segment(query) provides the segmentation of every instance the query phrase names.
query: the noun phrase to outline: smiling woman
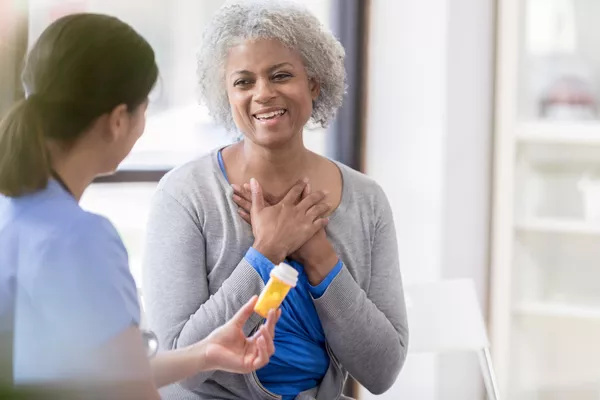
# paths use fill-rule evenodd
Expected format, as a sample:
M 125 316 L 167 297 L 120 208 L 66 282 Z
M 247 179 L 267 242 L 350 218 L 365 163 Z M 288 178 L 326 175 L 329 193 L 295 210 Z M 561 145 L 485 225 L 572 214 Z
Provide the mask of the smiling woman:
M 240 53 L 236 57 L 230 53 L 237 47 L 241 47 L 238 51 L 248 50 L 246 46 L 263 38 L 286 51 L 287 62 L 297 67 L 299 61 L 305 77 L 318 80 L 321 93 L 315 101 L 310 118 L 316 125 L 327 126 L 342 103 L 345 88 L 344 49 L 331 33 L 313 13 L 298 15 L 292 20 L 285 12 L 286 6 L 304 8 L 294 2 L 269 2 L 271 20 L 268 25 L 251 25 L 260 19 L 264 6 L 255 6 L 261 1 L 255 1 L 250 5 L 239 4 L 234 3 L 227 7 L 228 13 L 217 13 L 213 22 L 205 32 L 201 48 L 198 55 L 198 74 L 201 99 L 217 122 L 231 130 L 235 130 L 236 126 L 230 108 L 229 87 L 224 91 L 224 78 L 228 80 L 230 74 L 222 74 L 225 68 L 231 73 L 237 70 L 256 74 L 258 66 L 243 58 Z M 233 62 L 234 57 L 241 63 L 233 68 L 224 64 Z M 276 48 L 263 48 L 262 55 Z M 283 60 L 268 66 L 272 68 L 276 67 Z M 218 25 L 222 29 L 214 29 Z
M 236 125 L 248 139 L 264 147 L 276 147 L 286 143 L 294 136 L 296 141 L 302 141 L 302 131 L 312 112 L 312 104 L 319 96 L 320 87 L 317 79 L 308 77 L 300 54 L 277 40 L 262 39 L 243 43 L 230 49 L 225 69 L 227 91 L 232 115 Z
M 219 125 L 242 134 L 240 142 L 216 149 L 208 155 L 172 171 L 161 180 L 151 208 L 143 270 L 143 283 L 149 322 L 165 348 L 172 349 L 202 340 L 213 326 L 218 326 L 250 296 L 261 293 L 274 267 L 284 261 L 298 272 L 298 282 L 281 303 L 282 314 L 275 336 L 276 351 L 268 366 L 245 376 L 204 372 L 163 393 L 163 398 L 181 398 L 187 388 L 187 398 L 284 399 L 343 399 L 342 389 L 348 373 L 374 394 L 386 391 L 396 379 L 406 356 L 408 333 L 394 225 L 389 202 L 379 185 L 364 175 L 307 149 L 304 143 L 304 127 L 310 123 L 327 127 L 341 105 L 345 86 L 344 49 L 328 29 L 302 5 L 281 0 L 243 1 L 230 3 L 218 11 L 206 29 L 199 54 L 198 77 L 202 100 Z M 260 326 L 260 317 L 246 325 L 248 333 Z

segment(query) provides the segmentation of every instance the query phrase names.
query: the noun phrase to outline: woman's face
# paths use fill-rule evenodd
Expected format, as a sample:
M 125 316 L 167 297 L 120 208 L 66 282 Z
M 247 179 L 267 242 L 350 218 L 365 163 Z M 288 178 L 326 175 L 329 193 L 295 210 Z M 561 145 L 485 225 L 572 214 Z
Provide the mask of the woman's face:
M 227 91 L 234 121 L 242 133 L 250 140 L 263 147 L 275 148 L 285 144 L 301 133 L 304 126 L 308 121 L 312 112 L 312 103 L 319 94 L 319 84 L 308 77 L 299 53 L 285 46 L 277 40 L 263 39 L 252 41 L 247 41 L 230 49 L 225 67 Z

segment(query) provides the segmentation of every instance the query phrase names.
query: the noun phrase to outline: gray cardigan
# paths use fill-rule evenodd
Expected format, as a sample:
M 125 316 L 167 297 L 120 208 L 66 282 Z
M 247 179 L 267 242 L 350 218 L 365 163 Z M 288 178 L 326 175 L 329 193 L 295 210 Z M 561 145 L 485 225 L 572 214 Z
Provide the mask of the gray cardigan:
M 149 326 L 157 333 L 162 349 L 173 349 L 196 343 L 227 321 L 252 296 L 260 293 L 264 285 L 258 273 L 244 260 L 244 255 L 253 242 L 252 228 L 238 216 L 231 189 L 218 165 L 217 150 L 208 155 L 173 170 L 162 179 L 154 196 L 149 219 L 143 266 L 143 292 Z M 347 372 L 368 390 L 377 394 L 388 390 L 396 379 L 406 357 L 408 337 L 408 331 L 394 223 L 390 206 L 382 189 L 370 178 L 341 164 L 337 164 L 342 172 L 343 188 L 341 203 L 330 219 L 326 232 L 344 265 L 323 296 L 313 301 L 325 332 L 331 361 L 329 369 L 318 387 L 299 395 L 298 399 L 332 400 L 340 397 Z M 161 393 L 165 399 L 218 399 L 271 400 L 280 398 L 263 388 L 255 374 L 241 375 L 214 371 L 199 374 L 180 384 L 166 388 Z M 256 315 L 246 325 L 245 330 L 248 334 L 257 328 L 262 319 Z

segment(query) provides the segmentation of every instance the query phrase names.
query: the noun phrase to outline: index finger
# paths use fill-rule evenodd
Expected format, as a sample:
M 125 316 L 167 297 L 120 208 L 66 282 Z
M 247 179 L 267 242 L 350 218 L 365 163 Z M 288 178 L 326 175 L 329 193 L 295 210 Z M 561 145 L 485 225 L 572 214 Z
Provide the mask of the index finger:
M 243 326 L 254 312 L 254 307 L 257 301 L 258 296 L 254 295 L 248 302 L 244 304 L 240 310 L 232 317 L 231 321 L 237 325 L 241 327 Z
M 266 324 L 266 328 L 271 336 L 272 337 L 276 336 L 275 335 L 275 326 L 279 319 L 281 315 L 281 309 L 277 310 L 277 311 L 273 309 L 269 311 L 267 320 Z
M 294 205 L 298 203 L 303 192 L 308 182 L 304 180 L 295 184 L 289 191 L 285 196 L 282 201 L 283 203 L 292 204 Z
M 251 200 L 251 193 L 250 188 L 246 189 L 245 184 L 243 188 L 236 184 L 232 184 L 231 186 L 235 194 L 250 202 Z

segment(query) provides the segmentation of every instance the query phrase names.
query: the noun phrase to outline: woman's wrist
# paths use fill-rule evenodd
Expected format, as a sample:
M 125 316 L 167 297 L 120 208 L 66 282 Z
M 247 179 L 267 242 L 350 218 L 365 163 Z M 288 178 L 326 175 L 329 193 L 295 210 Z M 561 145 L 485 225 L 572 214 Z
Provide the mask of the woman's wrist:
M 307 260 L 305 267 L 305 271 L 310 284 L 313 286 L 316 286 L 322 282 L 329 274 L 337 264 L 340 259 L 332 248 L 331 251 L 321 257 L 315 258 L 312 260 Z
M 208 344 L 206 339 L 205 339 L 187 348 L 187 353 L 184 357 L 189 358 L 190 365 L 193 365 L 194 374 L 207 371 L 216 369 L 214 365 L 211 365 L 211 362 L 208 358 L 206 349 Z
M 277 249 L 277 247 L 272 245 L 265 244 L 259 241 L 255 241 L 252 247 L 264 256 L 270 261 L 276 265 L 284 261 L 285 257 L 287 256 L 286 251 Z
M 204 340 L 195 344 L 186 347 L 157 354 L 151 361 L 152 370 L 155 386 L 160 387 L 175 383 L 193 376 L 201 372 L 208 371 L 214 369 L 206 355 L 206 345 Z

